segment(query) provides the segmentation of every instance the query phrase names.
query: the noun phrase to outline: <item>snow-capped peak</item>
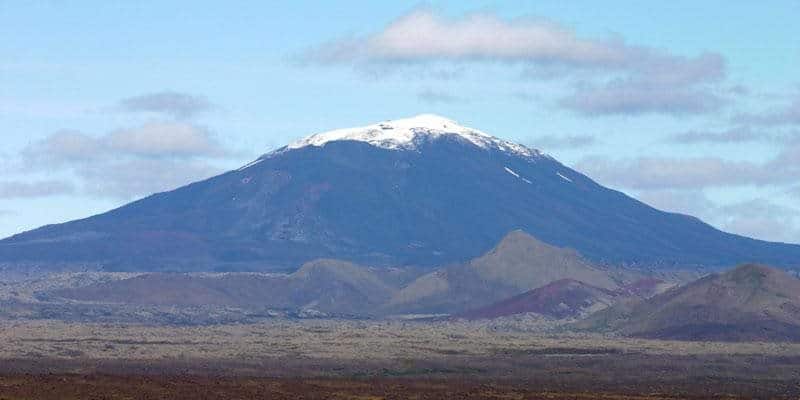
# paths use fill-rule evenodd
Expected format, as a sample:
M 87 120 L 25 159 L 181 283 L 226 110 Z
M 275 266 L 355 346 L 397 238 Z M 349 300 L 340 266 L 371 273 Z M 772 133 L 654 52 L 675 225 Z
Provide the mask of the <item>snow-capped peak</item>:
M 543 154 L 537 150 L 497 138 L 472 128 L 463 126 L 450 119 L 432 114 L 422 114 L 413 117 L 382 122 L 362 127 L 339 129 L 315 134 L 291 143 L 284 150 L 296 149 L 308 146 L 321 146 L 334 141 L 362 141 L 378 147 L 394 150 L 415 150 L 420 139 L 433 139 L 447 135 L 457 136 L 481 148 L 491 148 L 531 157 L 541 156 Z

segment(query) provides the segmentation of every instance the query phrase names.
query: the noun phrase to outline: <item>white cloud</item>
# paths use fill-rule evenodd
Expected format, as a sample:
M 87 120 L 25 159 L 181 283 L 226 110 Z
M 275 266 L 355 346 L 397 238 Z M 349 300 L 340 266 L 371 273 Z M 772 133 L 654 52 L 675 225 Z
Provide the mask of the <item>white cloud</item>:
M 31 145 L 22 152 L 28 160 L 39 162 L 60 163 L 82 162 L 91 159 L 104 158 L 109 156 L 166 157 L 191 158 L 196 157 L 226 157 L 226 150 L 207 129 L 183 122 L 151 122 L 134 128 L 117 130 L 98 137 L 92 136 L 76 131 L 59 131 Z
M 102 144 L 100 140 L 80 132 L 69 130 L 62 130 L 54 133 L 44 139 L 29 146 L 23 150 L 22 154 L 24 158 L 32 163 L 39 164 L 59 164 L 65 162 L 79 162 L 91 158 L 97 157 L 102 151 Z
M 471 14 L 459 19 L 445 19 L 425 10 L 413 12 L 397 19 L 377 34 L 364 38 L 331 43 L 317 50 L 314 55 L 321 62 L 335 62 L 356 60 L 404 62 L 430 60 L 485 60 L 555 62 L 579 65 L 590 64 L 616 64 L 624 62 L 625 53 L 619 44 L 580 39 L 572 32 L 553 23 L 542 20 L 525 19 L 506 21 L 489 14 Z
M 445 18 L 427 10 L 418 10 L 402 16 L 374 34 L 330 42 L 309 52 L 305 59 L 321 65 L 349 64 L 361 67 L 427 65 L 445 62 L 457 64 L 480 62 L 496 62 L 521 65 L 529 76 L 536 76 L 536 70 L 562 76 L 578 71 L 590 79 L 559 103 L 563 106 L 588 115 L 610 114 L 671 113 L 675 114 L 711 112 L 725 104 L 724 94 L 729 94 L 730 90 L 715 90 L 715 85 L 725 78 L 725 60 L 719 54 L 707 53 L 694 57 L 676 56 L 661 50 L 627 44 L 619 38 L 597 39 L 580 37 L 574 31 L 551 21 L 531 18 L 504 19 L 489 13 L 475 13 L 456 18 Z
M 221 146 L 206 129 L 194 125 L 183 123 L 167 122 L 165 123 L 149 123 L 136 128 L 116 131 L 101 139 L 102 146 L 111 151 L 150 157 L 196 157 L 200 156 L 211 157 L 225 156 L 225 151 Z
M 55 167 L 74 176 L 81 191 L 94 196 L 128 199 L 170 189 L 223 172 L 221 168 L 215 166 L 213 160 L 223 159 L 231 156 L 231 152 L 218 142 L 208 130 L 191 124 L 179 122 L 153 122 L 134 128 L 117 130 L 97 137 L 74 131 L 59 131 L 27 147 L 23 152 L 22 163 L 25 170 L 32 172 L 50 172 Z

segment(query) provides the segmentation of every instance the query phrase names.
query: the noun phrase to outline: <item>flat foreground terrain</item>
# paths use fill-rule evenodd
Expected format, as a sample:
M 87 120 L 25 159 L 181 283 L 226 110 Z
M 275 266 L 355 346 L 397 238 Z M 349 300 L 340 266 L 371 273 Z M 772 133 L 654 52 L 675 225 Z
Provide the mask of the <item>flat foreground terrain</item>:
M 277 320 L 261 324 L 178 327 L 68 323 L 53 321 L 0 321 L 0 399 L 55 398 L 127 398 L 144 399 L 167 398 L 420 398 L 425 399 L 474 398 L 797 398 L 800 394 L 800 344 L 778 343 L 719 343 L 679 342 L 583 336 L 550 336 L 480 324 L 310 320 L 301 321 Z
M 672 396 L 655 393 L 639 395 L 592 391 L 577 392 L 536 390 L 529 385 L 517 384 L 477 382 L 464 380 L 384 379 L 357 380 L 353 379 L 291 379 L 261 378 L 229 378 L 186 376 L 151 377 L 135 376 L 107 376 L 103 375 L 83 376 L 46 375 L 42 376 L 26 376 L 0 377 L 0 400 L 29 398 L 58 400 L 75 399 L 293 399 L 517 399 L 631 399 L 732 398 L 728 396 Z

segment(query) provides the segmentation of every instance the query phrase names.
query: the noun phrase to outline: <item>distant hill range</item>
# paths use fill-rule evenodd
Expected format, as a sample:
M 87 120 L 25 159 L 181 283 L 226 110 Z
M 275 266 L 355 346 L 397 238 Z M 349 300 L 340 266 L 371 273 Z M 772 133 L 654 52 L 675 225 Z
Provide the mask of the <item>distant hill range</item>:
M 296 312 L 307 312 L 322 316 L 366 317 L 377 316 L 381 306 L 390 300 L 398 285 L 404 283 L 403 275 L 406 271 L 387 269 L 376 270 L 337 260 L 315 260 L 304 265 L 296 272 L 289 274 L 267 274 L 239 273 L 219 275 L 193 275 L 170 273 L 150 273 L 127 279 L 47 292 L 47 299 L 63 298 L 72 301 L 134 305 L 194 307 L 203 306 L 221 306 L 259 309 L 286 310 Z
M 309 262 L 291 274 L 224 274 L 220 275 L 161 273 L 149 273 L 125 279 L 48 292 L 46 297 L 88 302 L 149 305 L 263 307 L 287 310 L 310 310 L 328 315 L 371 317 L 395 314 L 451 314 L 475 307 L 480 307 L 562 279 L 579 279 L 604 288 L 615 289 L 620 286 L 609 273 L 594 266 L 572 250 L 549 246 L 521 231 L 513 231 L 487 254 L 461 265 L 452 265 L 430 272 L 420 269 L 363 266 L 339 260 L 321 259 Z
M 695 340 L 733 340 L 800 341 L 800 280 L 780 270 L 764 266 L 748 264 L 720 274 L 711 275 L 684 286 L 678 287 L 643 301 L 621 302 L 612 307 L 599 312 L 578 323 L 577 328 L 599 331 L 615 331 L 626 335 L 662 339 Z
M 420 277 L 396 293 L 387 308 L 395 313 L 452 314 L 483 306 L 562 279 L 575 279 L 603 289 L 614 289 L 619 286 L 610 273 L 597 267 L 573 250 L 548 245 L 522 231 L 513 231 L 486 254 L 462 264 L 456 264 L 441 268 Z
M 124 306 L 129 320 L 152 314 L 147 307 L 161 307 L 159 313 L 175 308 L 234 309 L 251 316 L 278 314 L 314 317 L 374 318 L 420 316 L 448 316 L 452 319 L 490 321 L 497 318 L 531 315 L 558 323 L 562 328 L 649 338 L 688 340 L 731 340 L 800 341 L 800 280 L 779 269 L 749 264 L 680 285 L 633 272 L 597 266 L 572 250 L 548 245 L 521 231 L 513 231 L 487 253 L 462 264 L 454 264 L 431 271 L 411 268 L 369 267 L 338 260 L 322 259 L 309 262 L 293 273 L 159 273 L 129 274 L 92 280 L 66 275 L 58 280 L 78 283 L 49 289 L 47 281 L 32 283 L 34 301 L 23 307 L 25 315 L 38 315 L 35 309 L 42 309 L 46 318 L 62 315 L 72 309 L 79 309 L 83 319 L 101 317 L 103 321 L 113 321 L 114 307 Z M 14 302 L 4 303 L 0 297 L 0 317 L 4 311 L 16 315 Z M 136 312 L 138 306 L 145 307 L 145 313 Z M 15 293 L 14 287 L 0 293 Z
M 32 230 L 0 241 L 0 267 L 51 270 L 86 268 L 108 271 L 291 271 L 314 259 L 336 259 L 368 266 L 421 266 L 429 270 L 446 265 L 462 264 L 487 252 L 511 231 L 521 229 L 552 246 L 574 249 L 594 264 L 661 268 L 701 266 L 723 267 L 745 262 L 759 262 L 784 267 L 800 267 L 800 245 L 772 243 L 721 232 L 693 217 L 659 211 L 619 192 L 604 187 L 540 151 L 512 143 L 434 115 L 421 116 L 317 134 L 271 152 L 237 170 L 165 193 L 156 194 L 100 215 Z M 483 268 L 477 260 L 468 273 L 499 283 L 498 270 Z M 462 279 L 455 270 L 447 270 L 445 279 L 452 284 Z
M 479 308 L 457 313 L 453 318 L 470 320 L 491 319 L 526 314 L 535 314 L 555 319 L 579 319 L 618 303 L 645 299 L 663 292 L 676 284 L 649 277 L 632 280 L 610 289 L 611 285 L 605 288 L 588 284 L 575 278 L 585 278 L 586 276 L 574 271 L 564 271 L 568 277 L 555 280 L 541 286 Z M 539 267 L 539 269 L 531 269 L 528 273 L 536 275 L 547 275 L 548 267 Z M 606 279 L 613 279 L 607 275 Z

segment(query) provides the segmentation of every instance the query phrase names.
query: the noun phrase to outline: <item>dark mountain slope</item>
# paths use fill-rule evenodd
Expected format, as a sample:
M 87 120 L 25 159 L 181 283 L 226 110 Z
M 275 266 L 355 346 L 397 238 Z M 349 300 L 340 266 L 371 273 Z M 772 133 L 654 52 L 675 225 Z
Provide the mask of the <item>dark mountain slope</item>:
M 362 136 L 342 136 L 343 140 L 322 140 L 331 136 L 328 132 L 266 155 L 245 168 L 164 193 L 154 195 L 101 215 L 59 225 L 47 226 L 0 241 L 0 265 L 37 266 L 56 269 L 66 265 L 117 270 L 158 271 L 291 270 L 315 258 L 335 258 L 370 265 L 420 265 L 429 267 L 464 262 L 485 253 L 510 231 L 520 228 L 551 245 L 573 248 L 593 262 L 650 266 L 722 266 L 751 261 L 789 267 L 800 265 L 800 246 L 765 242 L 724 233 L 692 217 L 658 211 L 619 192 L 602 187 L 585 176 L 536 151 L 483 135 L 441 118 L 428 116 L 351 130 Z M 394 131 L 397 137 L 375 141 Z

